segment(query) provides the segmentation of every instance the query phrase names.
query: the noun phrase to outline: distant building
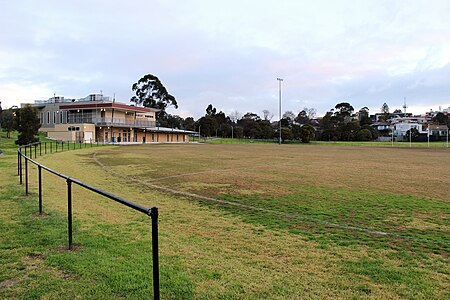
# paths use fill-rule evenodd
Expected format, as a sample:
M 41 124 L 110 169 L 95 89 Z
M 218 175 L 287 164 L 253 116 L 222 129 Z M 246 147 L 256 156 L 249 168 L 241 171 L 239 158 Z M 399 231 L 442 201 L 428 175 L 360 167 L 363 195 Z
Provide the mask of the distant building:
M 177 129 L 158 127 L 156 123 L 156 114 L 159 110 L 158 109 L 139 107 L 116 102 L 100 94 L 93 94 L 81 99 L 66 99 L 63 97 L 54 97 L 47 100 L 36 100 L 32 106 L 38 108 L 41 122 L 40 132 L 46 132 L 49 138 L 68 141 L 105 142 L 105 143 L 116 142 L 126 143 L 133 142 L 173 142 L 184 143 L 189 142 L 189 134 L 193 132 Z

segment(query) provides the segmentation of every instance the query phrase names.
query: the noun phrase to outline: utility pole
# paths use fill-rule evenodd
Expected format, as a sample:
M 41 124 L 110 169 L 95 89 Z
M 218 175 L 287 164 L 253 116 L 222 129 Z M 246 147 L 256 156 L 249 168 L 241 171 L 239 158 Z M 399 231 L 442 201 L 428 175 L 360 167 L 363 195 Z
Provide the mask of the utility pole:
M 281 101 L 282 95 L 281 84 L 283 80 L 282 78 L 277 78 L 277 79 L 279 83 L 279 144 L 280 146 L 282 142 L 281 131 Z

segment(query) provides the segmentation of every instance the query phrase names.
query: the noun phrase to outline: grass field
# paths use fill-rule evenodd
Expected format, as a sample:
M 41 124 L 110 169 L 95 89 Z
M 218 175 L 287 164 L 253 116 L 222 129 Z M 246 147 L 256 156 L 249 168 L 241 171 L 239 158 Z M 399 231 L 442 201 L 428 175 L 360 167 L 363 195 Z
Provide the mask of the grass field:
M 209 145 L 173 145 L 161 144 L 94 148 L 48 155 L 39 159 L 50 167 L 148 207 L 156 204 L 160 209 L 161 294 L 165 299 L 333 299 L 337 298 L 372 299 L 448 299 L 450 295 L 449 251 L 450 247 L 450 152 L 446 149 L 416 149 L 313 145 Z M 74 203 L 76 252 L 65 251 L 65 184 L 62 180 L 46 174 L 44 178 L 44 209 L 48 216 L 36 217 L 37 205 L 36 196 L 24 197 L 17 183 L 14 154 L 0 157 L 1 183 L 0 298 L 143 298 L 151 295 L 150 220 L 130 210 L 85 191 L 75 188 Z M 31 172 L 32 191 L 36 192 L 36 172 Z

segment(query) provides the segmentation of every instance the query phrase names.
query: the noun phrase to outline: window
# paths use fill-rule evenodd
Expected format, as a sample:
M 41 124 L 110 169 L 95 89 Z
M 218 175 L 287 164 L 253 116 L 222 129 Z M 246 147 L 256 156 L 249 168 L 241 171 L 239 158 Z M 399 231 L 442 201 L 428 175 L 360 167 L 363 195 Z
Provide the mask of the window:
M 47 122 L 45 123 L 50 124 L 50 113 L 48 110 L 47 115 Z
M 57 112 L 53 111 L 53 124 L 57 123 L 56 122 L 56 113 Z
M 60 122 L 62 125 L 63 121 L 63 112 L 61 112 L 63 111 L 59 112 L 60 118 Z

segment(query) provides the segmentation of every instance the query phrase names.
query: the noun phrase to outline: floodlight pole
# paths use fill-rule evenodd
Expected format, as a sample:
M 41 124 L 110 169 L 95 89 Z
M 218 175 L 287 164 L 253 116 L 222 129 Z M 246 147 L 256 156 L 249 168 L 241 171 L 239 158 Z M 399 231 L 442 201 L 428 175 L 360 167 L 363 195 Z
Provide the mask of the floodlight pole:
M 283 79 L 281 78 L 277 78 L 277 79 L 279 83 L 279 144 L 280 146 L 282 142 L 281 131 L 281 107 L 282 91 L 281 86 Z

